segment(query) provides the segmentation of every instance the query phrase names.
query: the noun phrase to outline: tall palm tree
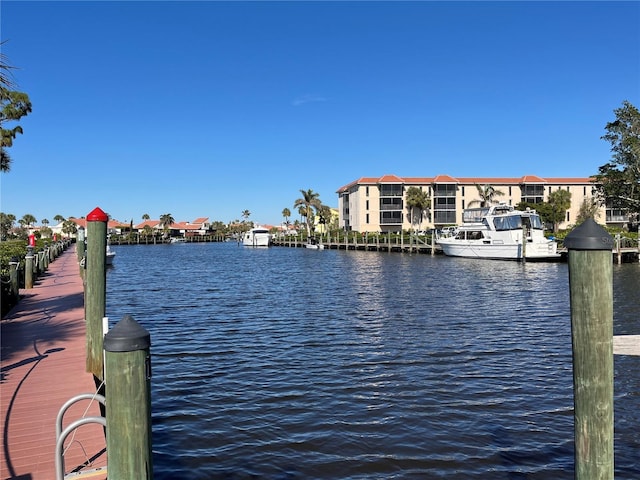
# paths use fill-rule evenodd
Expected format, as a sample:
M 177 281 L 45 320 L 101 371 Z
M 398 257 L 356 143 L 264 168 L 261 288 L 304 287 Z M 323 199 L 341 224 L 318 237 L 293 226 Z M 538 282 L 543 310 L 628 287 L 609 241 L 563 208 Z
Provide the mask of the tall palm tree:
M 314 209 L 319 212 L 322 206 L 322 204 L 319 198 L 319 193 L 313 192 L 313 189 L 304 190 L 300 189 L 302 196 L 301 198 L 295 200 L 294 204 L 294 208 L 299 208 L 299 211 L 304 211 L 303 215 L 305 219 L 307 234 L 308 238 L 311 234 L 311 228 L 314 217 L 313 212 Z
M 282 211 L 282 216 L 283 216 L 285 220 L 284 224 L 288 227 L 289 223 L 289 217 L 291 216 L 291 212 L 288 208 L 284 208 Z
M 48 226 L 49 222 L 49 220 L 45 218 L 46 219 L 42 219 L 40 223 L 46 227 Z
M 406 193 L 405 202 L 410 214 L 411 224 L 415 230 L 418 228 L 422 221 L 424 214 L 431 206 L 428 193 L 418 187 L 412 186 L 407 189 Z
M 171 214 L 167 213 L 160 216 L 160 225 L 163 229 L 163 234 L 165 239 L 166 238 L 170 227 L 172 225 L 176 222 L 175 221 Z
M 247 221 L 251 214 L 252 213 L 248 210 L 247 209 L 243 210 L 241 214 L 245 222 Z
M 65 217 L 59 214 L 56 215 L 52 218 L 59 223 L 64 222 L 66 220 Z
M 146 213 L 142 215 L 142 220 L 145 221 L 149 220 L 150 218 L 149 214 Z
M 504 192 L 501 191 L 490 185 L 486 185 L 482 186 L 476 184 L 476 189 L 477 188 L 480 199 L 471 201 L 467 204 L 470 206 L 480 203 L 480 207 L 485 207 L 491 205 L 492 203 L 496 203 L 495 197 L 504 195 Z

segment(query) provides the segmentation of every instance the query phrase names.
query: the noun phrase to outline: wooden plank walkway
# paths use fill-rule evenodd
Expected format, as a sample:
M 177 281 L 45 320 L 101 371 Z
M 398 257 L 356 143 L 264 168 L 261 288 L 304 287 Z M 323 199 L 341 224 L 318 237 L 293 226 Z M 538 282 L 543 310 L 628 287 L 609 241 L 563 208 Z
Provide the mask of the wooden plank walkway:
M 70 247 L 52 262 L 44 276 L 40 277 L 32 289 L 21 291 L 22 299 L 1 323 L 0 413 L 2 418 L 2 425 L 0 478 L 4 480 L 55 480 L 55 475 L 56 418 L 61 406 L 68 400 L 79 394 L 95 392 L 96 388 L 92 374 L 85 372 L 86 359 L 83 282 L 80 276 L 75 247 Z M 80 427 L 66 439 L 64 460 L 66 474 L 82 469 L 93 479 L 104 479 L 107 458 L 104 431 L 101 425 L 89 424 Z M 70 408 L 64 418 L 64 427 L 84 416 L 101 416 L 97 402 L 81 401 Z

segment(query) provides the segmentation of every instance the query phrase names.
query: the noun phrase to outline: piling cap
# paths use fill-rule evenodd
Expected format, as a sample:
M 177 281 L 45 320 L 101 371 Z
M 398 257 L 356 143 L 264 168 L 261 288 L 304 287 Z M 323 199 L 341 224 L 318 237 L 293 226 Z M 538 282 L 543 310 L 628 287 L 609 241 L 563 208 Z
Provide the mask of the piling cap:
M 108 222 L 108 215 L 102 210 L 98 207 L 97 207 L 89 213 L 85 219 L 89 222 Z
M 129 315 L 126 315 L 104 336 L 103 347 L 105 351 L 114 352 L 128 352 L 148 349 L 150 346 L 150 333 L 138 323 Z
M 591 217 L 576 228 L 565 238 L 564 243 L 565 247 L 570 250 L 613 250 L 613 239 L 609 233 L 602 227 L 595 222 Z

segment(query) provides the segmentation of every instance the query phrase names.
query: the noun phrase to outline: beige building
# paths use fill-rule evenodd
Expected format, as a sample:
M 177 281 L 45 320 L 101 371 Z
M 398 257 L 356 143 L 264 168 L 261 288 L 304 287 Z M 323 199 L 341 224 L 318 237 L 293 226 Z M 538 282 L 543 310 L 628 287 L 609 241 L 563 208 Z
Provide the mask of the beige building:
M 405 204 L 406 191 L 410 187 L 417 187 L 427 192 L 431 202 L 431 206 L 418 226 L 420 230 L 460 224 L 462 220 L 462 212 L 472 202 L 481 200 L 477 186 L 483 187 L 488 185 L 504 194 L 495 198 L 496 201 L 515 206 L 520 202 L 539 203 L 547 201 L 549 193 L 563 188 L 571 193 L 571 207 L 567 212 L 565 220 L 559 226 L 560 230 L 574 223 L 584 199 L 592 200 L 593 185 L 591 178 L 544 178 L 532 175 L 515 178 L 490 177 L 484 178 L 456 178 L 446 175 L 438 175 L 434 177 L 400 177 L 393 175 L 385 175 L 379 178 L 371 177 L 363 177 L 342 187 L 338 191 L 339 226 L 346 230 L 362 232 L 381 232 L 407 230 L 411 228 L 409 212 Z M 627 219 L 619 212 L 610 211 L 602 207 L 596 219 L 600 224 L 619 225 Z

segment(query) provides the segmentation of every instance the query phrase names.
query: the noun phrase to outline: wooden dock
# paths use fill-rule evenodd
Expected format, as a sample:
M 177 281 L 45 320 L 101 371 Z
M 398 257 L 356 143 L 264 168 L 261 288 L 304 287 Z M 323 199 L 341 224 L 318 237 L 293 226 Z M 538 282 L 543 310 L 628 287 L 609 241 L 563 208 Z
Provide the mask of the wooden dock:
M 38 280 L 32 289 L 20 291 L 21 301 L 1 322 L 1 344 L 0 409 L 2 425 L 0 478 L 16 480 L 56 480 L 55 456 L 56 446 L 56 418 L 62 405 L 77 394 L 96 392 L 93 376 L 85 371 L 86 358 L 85 345 L 84 296 L 75 247 L 71 247 L 51 263 L 45 275 Z M 96 424 L 89 424 L 80 427 L 70 434 L 64 447 L 65 473 L 84 470 L 85 474 L 72 477 L 98 480 L 106 478 L 106 444 L 103 426 Z M 83 401 L 72 406 L 64 416 L 64 427 L 84 416 L 101 416 L 97 402 Z
M 389 252 L 432 254 L 443 254 L 441 247 L 437 244 L 433 244 L 427 243 L 420 239 L 413 242 L 407 241 L 402 237 L 391 239 L 380 237 L 373 239 L 368 239 L 364 238 L 360 240 L 354 237 L 344 241 L 321 241 L 326 249 L 362 251 Z M 272 243 L 275 246 L 279 246 L 295 248 L 304 248 L 307 242 L 291 237 L 292 238 L 274 239 Z
M 402 237 L 390 239 L 383 237 L 379 237 L 368 239 L 365 237 L 359 239 L 355 236 L 344 241 L 322 241 L 325 249 L 382 252 L 392 252 L 416 254 L 424 254 L 443 255 L 442 249 L 437 243 L 433 244 L 420 239 L 413 241 L 408 241 Z M 618 243 L 615 243 L 612 252 L 614 263 L 632 263 L 640 261 L 640 246 L 622 246 Z M 293 236 L 288 238 L 275 238 L 272 242 L 273 246 L 278 246 L 294 248 L 304 248 L 307 242 Z M 559 248 L 558 252 L 561 256 L 560 260 L 566 260 L 567 248 Z

